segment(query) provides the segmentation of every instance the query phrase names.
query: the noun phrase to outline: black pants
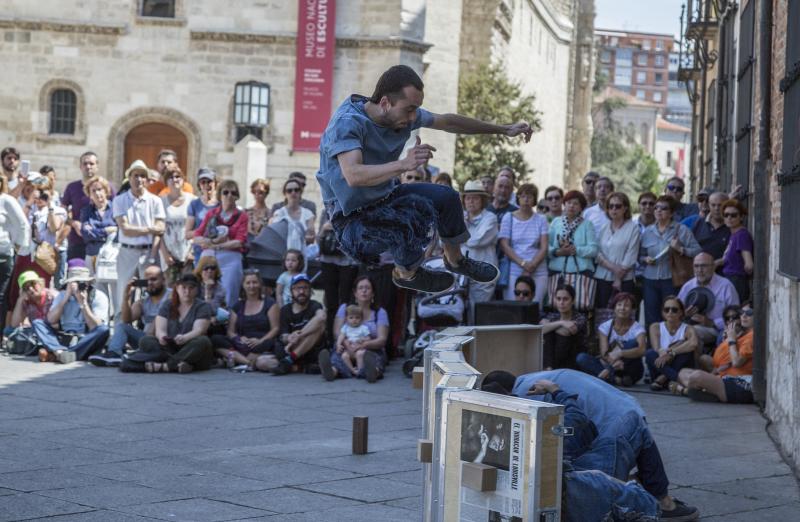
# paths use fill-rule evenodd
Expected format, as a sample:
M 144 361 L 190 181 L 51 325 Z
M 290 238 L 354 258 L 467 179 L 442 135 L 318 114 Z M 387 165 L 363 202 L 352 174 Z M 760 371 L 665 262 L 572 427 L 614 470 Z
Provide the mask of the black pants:
M 7 294 L 15 264 L 15 259 L 13 255 L 8 256 L 4 255 L 0 255 L 0 342 L 3 338 L 3 330 L 5 326 L 6 315 L 8 311 Z
M 750 281 L 749 277 L 743 276 L 734 275 L 732 276 L 726 276 L 731 282 L 736 290 L 740 300 L 740 303 L 749 300 L 750 296 Z
M 595 308 L 610 308 L 609 302 L 616 292 L 613 287 L 613 282 L 600 279 L 596 279 Z M 633 294 L 635 295 L 635 284 L 633 280 L 622 281 L 621 291 Z M 635 308 L 641 300 L 637 300 L 637 303 L 633 303 Z
M 564 368 L 577 369 L 576 357 L 580 353 L 585 351 L 582 341 L 582 336 L 578 335 L 565 336 L 559 335 L 554 331 L 544 335 L 543 358 L 543 368 L 559 369 Z
M 80 242 L 70 241 L 67 250 L 67 261 L 77 258 L 84 259 L 86 256 L 86 247 L 82 240 Z
M 331 263 L 323 263 L 321 265 L 321 276 L 324 293 L 324 303 L 327 315 L 326 326 L 326 333 L 329 339 L 333 339 L 333 325 L 337 311 L 341 304 L 349 302 L 353 296 L 353 284 L 358 274 L 359 269 L 359 265 L 352 265 L 342 266 Z
M 251 348 L 238 341 L 237 339 L 232 339 L 225 335 L 217 335 L 219 334 L 210 336 L 211 343 L 214 349 L 225 349 L 229 350 L 234 349 L 246 356 L 251 353 L 260 354 L 273 352 L 274 348 L 275 339 L 269 339 L 258 344 L 255 347 Z
M 206 336 L 199 336 L 178 347 L 173 348 L 161 346 L 156 337 L 152 336 L 144 336 L 139 343 L 139 352 L 143 352 L 149 355 L 141 359 L 167 363 L 171 371 L 175 371 L 180 361 L 192 365 L 194 371 L 209 370 L 214 362 L 213 350 L 210 339 Z M 144 361 L 137 361 L 138 358 L 135 353 L 128 356 L 132 361 L 140 363 L 124 368 L 120 368 L 124 371 L 144 371 Z

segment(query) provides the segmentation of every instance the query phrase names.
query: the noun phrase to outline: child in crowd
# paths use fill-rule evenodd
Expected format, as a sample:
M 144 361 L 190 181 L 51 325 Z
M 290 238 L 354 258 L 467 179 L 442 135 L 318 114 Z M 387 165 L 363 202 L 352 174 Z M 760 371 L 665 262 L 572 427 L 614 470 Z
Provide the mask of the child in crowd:
M 280 308 L 292 302 L 290 283 L 293 277 L 301 272 L 305 265 L 305 261 L 303 253 L 295 249 L 288 249 L 284 255 L 283 264 L 285 271 L 280 275 L 276 281 L 276 286 L 275 295 L 277 303 Z
M 346 307 L 346 322 L 342 327 L 336 343 L 336 351 L 341 357 L 344 363 L 350 371 L 353 376 L 358 376 L 363 366 L 364 354 L 366 350 L 362 346 L 362 342 L 370 340 L 370 335 L 369 328 L 363 322 L 363 313 L 361 308 L 357 303 Z

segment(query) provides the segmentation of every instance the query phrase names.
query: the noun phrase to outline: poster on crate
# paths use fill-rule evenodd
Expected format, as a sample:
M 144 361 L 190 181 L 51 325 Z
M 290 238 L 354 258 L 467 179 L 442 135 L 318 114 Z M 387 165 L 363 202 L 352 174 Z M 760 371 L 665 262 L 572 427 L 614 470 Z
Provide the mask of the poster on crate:
M 460 522 L 482 522 L 494 520 L 513 520 L 522 521 L 525 492 L 524 468 L 525 462 L 525 420 L 479 411 L 464 409 L 462 413 L 460 458 L 462 462 L 480 463 L 497 468 L 497 481 L 496 490 L 491 492 L 480 492 L 461 486 L 460 491 Z

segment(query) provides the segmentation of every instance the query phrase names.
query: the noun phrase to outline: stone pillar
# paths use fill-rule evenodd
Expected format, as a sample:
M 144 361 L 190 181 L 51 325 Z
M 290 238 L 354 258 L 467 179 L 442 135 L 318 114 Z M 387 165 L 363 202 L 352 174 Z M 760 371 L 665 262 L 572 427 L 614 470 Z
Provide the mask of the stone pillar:
M 594 36 L 594 25 L 595 11 L 594 0 L 577 0 L 576 32 L 575 41 L 577 46 L 573 65 L 573 82 L 572 119 L 570 123 L 570 148 L 568 152 L 567 176 L 565 182 L 565 186 L 570 189 L 579 189 L 582 177 L 591 167 L 591 142 L 593 130 L 591 116 L 593 92 L 595 59 Z
M 267 167 L 267 147 L 263 142 L 249 134 L 234 146 L 234 162 L 232 176 L 239 186 L 240 194 L 239 205 L 246 208 L 252 206 L 254 202 L 253 197 L 249 189 L 251 183 L 258 178 L 266 179 Z

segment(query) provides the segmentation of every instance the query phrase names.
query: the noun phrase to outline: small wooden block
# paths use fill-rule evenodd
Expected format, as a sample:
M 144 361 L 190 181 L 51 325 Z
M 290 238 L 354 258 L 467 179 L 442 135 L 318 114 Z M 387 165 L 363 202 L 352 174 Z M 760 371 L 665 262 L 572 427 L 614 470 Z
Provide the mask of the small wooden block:
M 424 384 L 424 367 L 416 367 L 413 369 L 412 380 L 412 385 L 414 389 L 422 389 Z
M 462 462 L 462 486 L 472 489 L 479 492 L 487 492 L 496 490 L 497 475 L 497 469 L 488 465 L 477 463 Z
M 424 439 L 419 439 L 417 449 L 417 457 L 419 462 L 424 463 L 432 463 L 433 441 Z
M 358 455 L 368 454 L 368 417 L 353 417 L 352 453 Z

